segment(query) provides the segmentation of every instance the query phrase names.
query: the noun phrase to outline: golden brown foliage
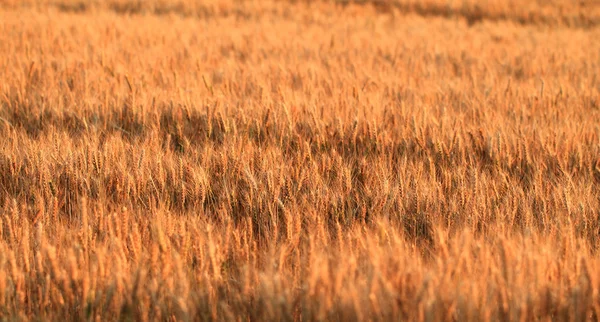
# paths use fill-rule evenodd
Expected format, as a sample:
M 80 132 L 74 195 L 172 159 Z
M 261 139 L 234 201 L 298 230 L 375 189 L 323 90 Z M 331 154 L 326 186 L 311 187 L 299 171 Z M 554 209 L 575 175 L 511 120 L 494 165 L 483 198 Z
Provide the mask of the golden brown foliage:
M 457 320 L 597 320 L 600 315 L 600 190 L 600 54 L 599 6 L 592 1 L 561 1 L 489 0 L 484 7 L 475 1 L 409 0 L 364 2 L 306 1 L 41 1 L 0 1 L 0 320 Z

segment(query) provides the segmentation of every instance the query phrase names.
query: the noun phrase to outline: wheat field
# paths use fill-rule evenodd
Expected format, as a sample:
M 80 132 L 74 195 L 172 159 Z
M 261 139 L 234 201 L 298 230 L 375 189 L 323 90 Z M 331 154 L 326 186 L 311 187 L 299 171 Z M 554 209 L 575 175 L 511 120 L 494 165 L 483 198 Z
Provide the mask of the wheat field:
M 57 0 L 0 0 L 0 321 L 213 321 L 592 321 L 600 319 L 600 5 L 596 1 L 458 0 L 329 1 Z

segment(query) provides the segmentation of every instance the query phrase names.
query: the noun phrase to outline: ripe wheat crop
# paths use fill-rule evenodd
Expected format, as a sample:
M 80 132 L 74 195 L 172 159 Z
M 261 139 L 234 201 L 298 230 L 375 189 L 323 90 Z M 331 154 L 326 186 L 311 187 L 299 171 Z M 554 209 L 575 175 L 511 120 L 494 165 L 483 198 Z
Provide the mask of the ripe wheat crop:
M 466 321 L 599 320 L 600 311 L 600 5 L 595 1 L 447 0 L 346 1 L 38 0 L 14 1 L 0 1 L 0 321 L 36 320 L 331 321 L 367 320 Z

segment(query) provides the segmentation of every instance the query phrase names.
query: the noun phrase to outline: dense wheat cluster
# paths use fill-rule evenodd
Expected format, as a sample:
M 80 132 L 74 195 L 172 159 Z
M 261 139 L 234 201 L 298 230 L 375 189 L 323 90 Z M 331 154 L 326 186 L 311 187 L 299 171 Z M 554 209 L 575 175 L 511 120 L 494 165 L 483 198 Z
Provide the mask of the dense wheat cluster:
M 600 5 L 596 1 L 454 0 L 343 1 L 302 1 L 33 0 L 0 2 L 0 320 L 223 320 L 227 321 L 404 320 L 447 321 L 494 320 L 596 320 L 600 319 Z

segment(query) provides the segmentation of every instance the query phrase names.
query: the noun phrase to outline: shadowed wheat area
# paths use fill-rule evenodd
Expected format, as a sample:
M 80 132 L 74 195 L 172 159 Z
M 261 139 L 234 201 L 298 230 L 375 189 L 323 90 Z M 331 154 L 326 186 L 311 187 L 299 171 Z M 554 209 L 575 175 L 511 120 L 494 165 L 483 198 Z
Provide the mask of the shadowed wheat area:
M 504 0 L 476 1 L 263 1 L 119 0 L 105 1 L 0 1 L 0 320 L 31 320 L 334 321 L 474 321 L 599 320 L 600 312 L 600 6 L 597 2 Z

